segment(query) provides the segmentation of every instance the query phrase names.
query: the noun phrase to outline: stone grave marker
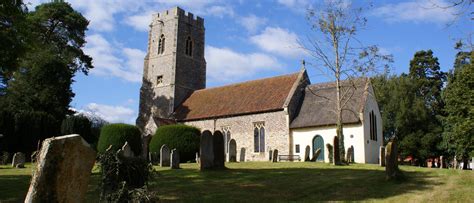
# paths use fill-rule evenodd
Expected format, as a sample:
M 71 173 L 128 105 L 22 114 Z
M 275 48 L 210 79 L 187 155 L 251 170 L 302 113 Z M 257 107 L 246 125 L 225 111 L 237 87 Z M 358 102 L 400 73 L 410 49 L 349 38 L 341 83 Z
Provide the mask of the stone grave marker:
M 385 162 L 386 166 L 385 167 L 386 175 L 386 179 L 389 180 L 396 179 L 401 175 L 398 167 L 398 163 L 397 144 L 397 140 L 395 139 L 391 139 L 386 146 L 386 150 L 385 157 L 386 161 Z
M 156 165 L 159 164 L 159 154 L 156 152 L 149 152 L 149 160 L 151 164 L 152 162 L 152 165 Z
M 319 157 L 319 156 L 321 152 L 321 148 L 318 148 L 314 153 L 312 159 L 311 160 L 312 162 L 316 162 L 318 157 Z
M 235 139 L 231 139 L 229 143 L 229 162 L 237 162 L 237 157 L 236 159 L 237 152 L 237 148 Z
M 310 150 L 311 150 L 309 145 L 308 144 L 305 148 L 304 161 L 310 161 Z
M 199 154 L 197 151 L 196 154 L 194 155 L 196 155 L 195 159 L 196 163 L 200 164 L 198 163 L 200 163 L 200 159 Z
M 278 150 L 276 149 L 274 149 L 273 152 L 272 162 L 277 162 L 278 160 Z
M 385 148 L 384 146 L 380 146 L 379 153 L 379 165 L 383 167 L 385 166 Z
M 347 150 L 346 157 L 346 161 L 347 163 L 351 163 L 352 161 L 352 152 L 351 147 Z
M 6 152 L 2 152 L 0 159 L 0 164 L 3 165 L 7 165 L 9 163 L 10 153 L 5 151 Z
M 443 156 L 440 156 L 440 168 L 445 168 L 446 166 L 445 165 L 445 161 Z
M 216 169 L 221 169 L 225 168 L 224 161 L 225 163 L 225 161 L 224 140 L 223 135 L 220 131 L 215 131 L 213 137 L 213 141 L 214 159 L 214 163 L 213 168 Z
M 240 151 L 240 157 L 239 161 L 241 162 L 245 162 L 245 157 L 246 149 L 242 147 Z
M 96 151 L 79 135 L 76 134 L 50 138 L 43 141 L 41 150 L 38 155 L 38 159 L 37 166 L 34 172 L 27 195 L 24 202 L 85 202 L 84 198 L 87 191 L 92 168 L 94 164 L 96 156 Z
M 25 160 L 25 154 L 21 152 L 18 152 L 13 155 L 12 163 L 12 167 L 20 168 L 24 168 Z
M 160 166 L 163 167 L 169 167 L 170 165 L 170 150 L 164 143 L 160 149 Z
M 131 148 L 129 144 L 127 143 L 129 142 L 124 142 L 126 143 L 122 146 L 121 150 L 123 154 L 124 157 L 134 157 L 134 153 Z
M 214 160 L 213 137 L 211 132 L 206 130 L 201 134 L 200 145 L 200 170 L 211 169 L 212 169 L 214 164 Z
M 173 149 L 171 152 L 171 169 L 179 169 L 180 167 L 180 160 L 179 153 L 177 149 Z

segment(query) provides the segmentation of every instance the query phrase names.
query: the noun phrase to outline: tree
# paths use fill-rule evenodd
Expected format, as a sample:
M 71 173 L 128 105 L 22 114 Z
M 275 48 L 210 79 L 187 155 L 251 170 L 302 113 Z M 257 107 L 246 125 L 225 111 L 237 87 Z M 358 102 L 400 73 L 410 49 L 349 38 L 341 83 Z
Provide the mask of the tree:
M 474 51 L 459 51 L 456 57 L 455 63 L 452 72 L 449 76 L 447 85 L 443 95 L 446 103 L 445 111 L 447 115 L 444 120 L 444 124 L 445 130 L 443 135 L 443 139 L 447 147 L 448 152 L 460 158 L 464 161 L 464 166 L 466 169 L 468 162 L 468 158 L 474 154 L 474 73 L 474 66 L 472 62 L 474 58 Z
M 314 6 L 320 10 L 309 9 L 307 18 L 316 36 L 308 37 L 308 43 L 303 46 L 304 50 L 316 60 L 312 64 L 324 75 L 336 82 L 336 98 L 333 102 L 336 104 L 333 110 L 336 120 L 336 133 L 339 139 L 339 149 L 334 149 L 335 151 L 339 150 L 341 157 L 345 157 L 344 146 L 342 112 L 347 110 L 346 105 L 351 99 L 354 94 L 355 81 L 357 77 L 364 76 L 378 69 L 381 61 L 392 61 L 391 56 L 385 55 L 381 55 L 377 46 L 363 46 L 356 37 L 357 32 L 361 29 L 365 27 L 367 20 L 362 15 L 363 8 L 353 8 L 352 5 L 343 0 L 326 1 L 322 6 Z M 334 160 L 334 164 L 340 164 L 341 160 Z M 343 83 L 344 78 L 347 82 Z

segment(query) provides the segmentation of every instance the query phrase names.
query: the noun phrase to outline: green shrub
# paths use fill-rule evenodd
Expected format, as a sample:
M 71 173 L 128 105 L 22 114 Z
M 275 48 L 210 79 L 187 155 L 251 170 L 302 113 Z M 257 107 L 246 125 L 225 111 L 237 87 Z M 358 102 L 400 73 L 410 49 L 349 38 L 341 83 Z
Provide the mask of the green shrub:
M 139 155 L 142 151 L 141 138 L 139 129 L 135 126 L 127 124 L 109 124 L 111 125 L 106 125 L 102 127 L 98 143 L 97 149 L 99 153 L 104 153 L 111 144 L 114 151 L 120 149 L 127 141 L 135 155 Z
M 175 148 L 179 151 L 180 157 L 180 161 L 184 163 L 190 160 L 195 160 L 195 153 L 199 151 L 200 139 L 200 130 L 194 127 L 183 125 L 177 124 L 179 125 L 172 125 L 162 126 L 158 128 L 155 134 L 152 138 L 149 147 L 150 152 L 159 152 L 162 145 L 165 144 L 170 148 L 170 150 Z
M 97 137 L 96 137 L 92 134 L 91 127 L 91 123 L 87 117 L 81 116 L 68 116 L 67 118 L 62 121 L 61 130 L 61 134 L 63 135 L 74 134 L 78 134 L 82 137 L 89 143 L 93 145 L 97 142 Z

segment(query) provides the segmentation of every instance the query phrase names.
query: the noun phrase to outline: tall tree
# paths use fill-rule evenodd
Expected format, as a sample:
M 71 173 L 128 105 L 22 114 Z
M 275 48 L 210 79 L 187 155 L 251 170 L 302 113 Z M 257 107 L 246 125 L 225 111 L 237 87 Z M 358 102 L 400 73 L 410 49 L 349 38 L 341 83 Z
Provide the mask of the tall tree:
M 354 95 L 354 89 L 357 77 L 365 76 L 369 73 L 375 71 L 379 66 L 381 61 L 386 61 L 391 62 L 391 56 L 381 55 L 377 46 L 363 46 L 356 37 L 357 32 L 365 27 L 367 20 L 363 17 L 362 8 L 354 8 L 349 2 L 342 0 L 333 0 L 329 1 L 324 1 L 323 5 L 313 6 L 318 9 L 312 9 L 308 10 L 307 18 L 315 35 L 308 37 L 308 42 L 302 46 L 315 60 L 311 64 L 324 75 L 336 83 L 336 99 L 330 102 L 336 103 L 333 111 L 336 118 L 336 133 L 339 140 L 339 149 L 333 149 L 339 152 L 341 158 L 345 157 L 344 137 L 343 128 L 342 112 L 347 110 L 346 105 Z M 342 160 L 334 160 L 334 164 L 340 164 Z
M 454 68 L 448 79 L 447 85 L 443 95 L 446 103 L 445 111 L 447 115 L 444 121 L 445 130 L 443 136 L 448 152 L 460 158 L 464 161 L 464 168 L 467 167 L 469 157 L 474 155 L 474 67 L 473 63 L 474 57 L 474 51 L 459 51 L 456 57 Z

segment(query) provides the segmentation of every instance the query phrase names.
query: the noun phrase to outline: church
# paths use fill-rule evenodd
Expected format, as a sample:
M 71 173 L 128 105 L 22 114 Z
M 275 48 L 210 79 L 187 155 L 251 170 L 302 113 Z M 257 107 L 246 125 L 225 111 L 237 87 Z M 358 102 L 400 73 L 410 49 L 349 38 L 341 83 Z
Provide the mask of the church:
M 218 130 L 224 134 L 225 151 L 229 150 L 227 145 L 232 138 L 236 141 L 237 149 L 245 148 L 245 161 L 268 161 L 271 156 L 269 152 L 277 149 L 280 154 L 302 161 L 308 147 L 310 156 L 320 147 L 321 153 L 315 160 L 329 162 L 330 155 L 326 144 L 332 145 L 336 130 L 336 116 L 334 112 L 336 93 L 336 82 L 312 84 L 304 67 L 298 72 L 290 74 L 238 83 L 219 87 L 206 88 L 206 62 L 204 57 L 205 39 L 204 19 L 176 7 L 153 15 L 148 38 L 148 49 L 144 61 L 143 82 L 140 91 L 140 103 L 137 124 L 146 143 L 151 137 L 159 126 L 175 123 L 180 123 L 197 127 L 202 131 L 207 130 L 212 132 Z M 379 110 L 370 81 L 366 78 L 354 78 L 356 79 L 342 81 L 340 87 L 352 96 L 346 99 L 342 119 L 344 126 L 344 145 L 346 150 L 353 149 L 353 160 L 358 163 L 378 163 L 379 147 L 383 145 L 382 132 L 382 122 Z M 239 150 L 236 157 L 240 157 Z

